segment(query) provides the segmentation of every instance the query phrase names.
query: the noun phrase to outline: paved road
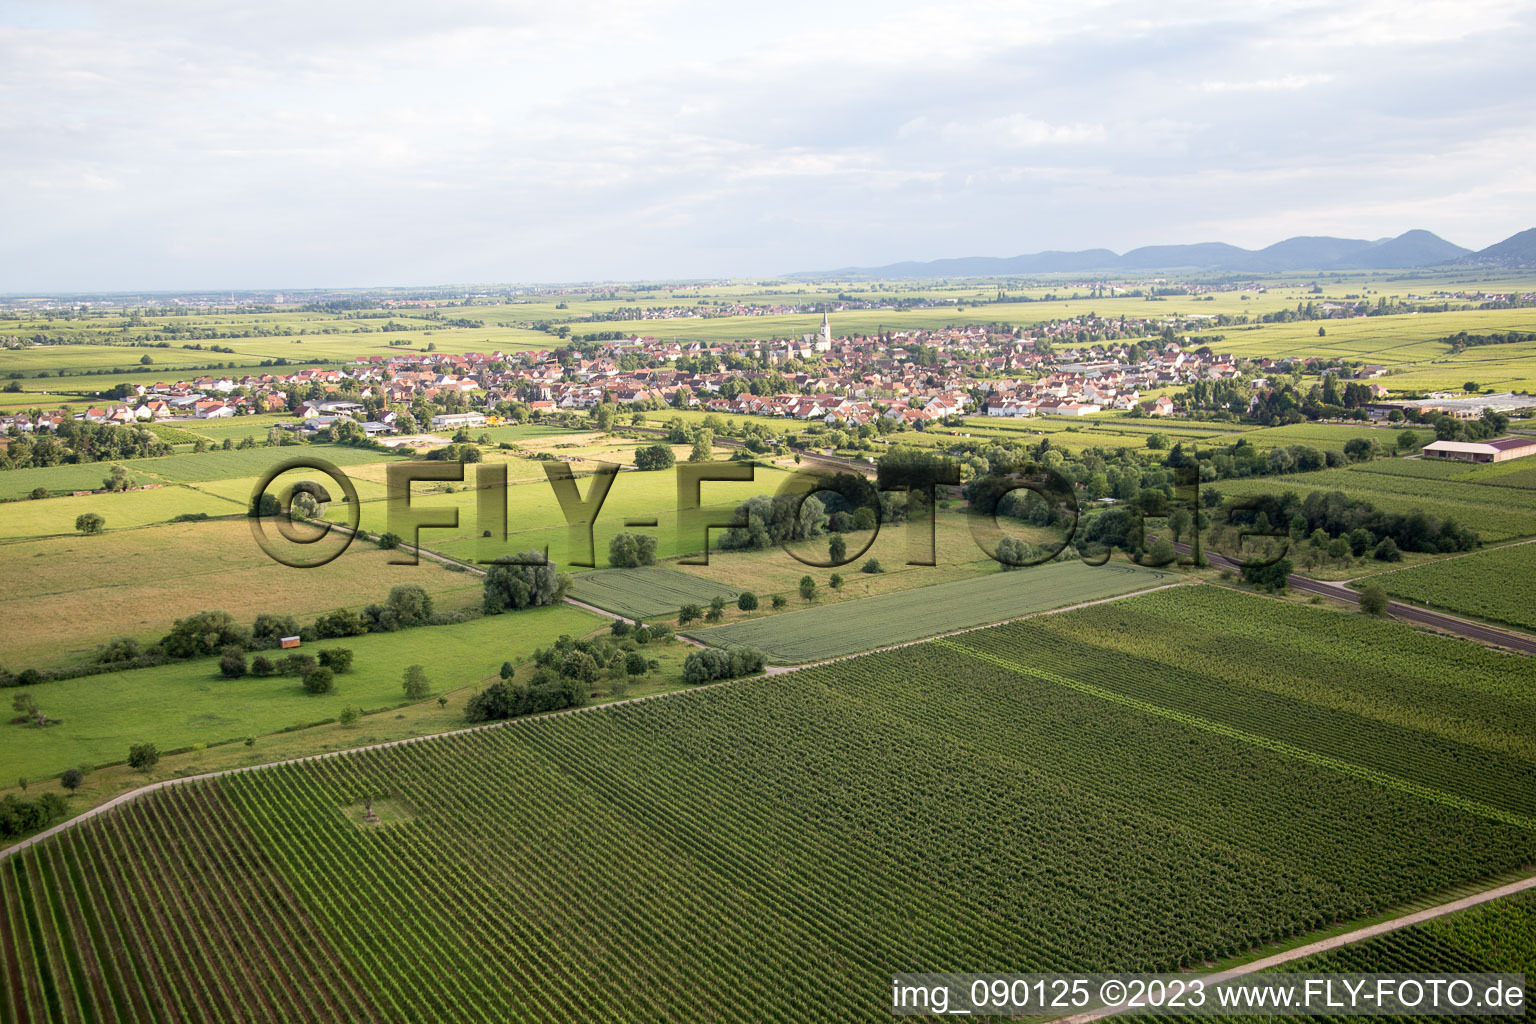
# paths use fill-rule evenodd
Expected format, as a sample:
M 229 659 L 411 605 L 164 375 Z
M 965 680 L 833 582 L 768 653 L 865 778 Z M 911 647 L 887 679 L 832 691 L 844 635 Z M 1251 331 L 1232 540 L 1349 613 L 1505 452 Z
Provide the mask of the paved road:
M 1488 625 L 1419 606 L 1390 600 L 1386 611 L 1391 617 L 1451 633 L 1480 642 L 1536 656 L 1536 636 L 1517 631 Z M 1318 581 L 1298 574 L 1288 576 L 1288 585 L 1295 590 L 1358 605 L 1361 594 L 1342 583 Z M 1206 549 L 1206 558 L 1213 565 L 1224 568 L 1241 569 L 1238 562 Z M 1190 550 L 1186 545 L 1175 545 L 1186 553 Z

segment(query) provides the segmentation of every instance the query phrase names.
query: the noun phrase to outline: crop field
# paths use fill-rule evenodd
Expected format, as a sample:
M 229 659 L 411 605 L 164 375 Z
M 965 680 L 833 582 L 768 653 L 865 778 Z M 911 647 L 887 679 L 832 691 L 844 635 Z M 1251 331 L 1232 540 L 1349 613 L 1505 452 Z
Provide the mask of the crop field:
M 1094 568 L 1075 561 L 1030 567 L 1011 572 L 996 571 L 983 576 L 740 622 L 714 628 L 690 631 L 688 635 L 715 646 L 749 645 L 764 651 L 772 662 L 804 662 L 843 656 L 876 647 L 922 639 L 938 634 L 1177 581 L 1176 574 L 1117 562 Z M 790 600 L 803 604 L 797 594 Z
M 4 725 L 6 741 L 0 748 L 0 778 L 43 778 L 79 764 L 102 764 L 124 760 L 130 743 L 152 740 L 163 751 L 197 743 L 212 744 L 335 718 L 344 707 L 357 706 L 371 711 L 403 703 L 402 676 L 406 666 L 419 663 L 427 669 L 435 694 L 494 679 L 503 660 L 519 663 L 563 634 L 583 635 L 601 626 L 605 619 L 567 604 L 478 619 L 458 625 L 432 626 L 305 644 L 306 654 L 334 646 L 355 651 L 353 670 L 336 677 L 336 692 L 320 696 L 307 694 L 295 677 L 223 679 L 214 658 L 43 683 L 29 689 L 45 712 L 63 724 L 44 729 Z
M 1389 512 L 1404 513 L 1420 510 L 1442 519 L 1447 518 L 1475 529 L 1485 543 L 1536 534 L 1536 493 L 1515 488 L 1494 486 L 1474 480 L 1438 479 L 1416 475 L 1420 470 L 1410 470 L 1414 475 L 1398 475 L 1383 471 L 1381 462 L 1350 467 L 1284 476 L 1223 480 L 1213 485 L 1226 498 L 1293 491 L 1303 497 L 1314 491 L 1339 491 Z
M 1244 440 L 1261 447 L 1271 447 L 1301 444 L 1321 448 L 1342 449 L 1349 440 L 1359 438 L 1373 440 L 1382 450 L 1396 447 L 1400 428 L 1363 424 L 1302 423 L 1270 428 L 1261 428 L 1242 435 Z M 1420 444 L 1433 440 L 1433 433 L 1422 427 L 1412 428 Z M 1231 444 L 1235 437 L 1222 443 Z
M 1527 630 L 1536 630 L 1536 544 L 1517 544 L 1372 576 L 1393 597 Z
M 633 619 L 647 619 L 674 613 L 685 603 L 706 605 L 717 595 L 733 603 L 739 592 L 693 575 L 666 568 L 654 566 L 628 569 L 605 569 L 575 574 L 569 594 L 575 599 Z
M 1529 663 L 1386 623 L 1201 587 L 1170 591 L 780 676 L 161 789 L 0 862 L 9 1020 L 74 1021 L 88 1003 L 121 1020 L 658 1021 L 882 1020 L 891 970 L 963 970 L 998 962 L 1017 970 L 1172 970 L 1220 960 L 1517 869 L 1536 857 L 1530 741 L 1536 672 Z M 1295 678 L 1273 679 L 1254 652 L 1289 650 L 1298 635 L 1313 638 Z M 1407 643 L 1403 689 L 1376 655 Z M 388 812 L 377 826 L 359 820 L 368 799 Z M 1421 725 L 1424 707 L 1454 715 Z
M 384 599 L 393 585 L 408 583 L 426 588 L 443 610 L 479 603 L 480 577 L 450 570 L 429 559 L 416 566 L 391 565 L 388 554 L 370 543 L 354 543 L 338 559 L 316 569 L 298 570 L 276 563 L 258 547 L 245 516 L 230 519 L 164 525 L 91 537 L 75 535 L 14 542 L 0 546 L 0 556 L 12 571 L 0 575 L 0 618 L 7 626 L 0 638 L 0 664 L 13 672 L 75 663 L 88 659 L 98 645 L 124 635 L 149 643 L 163 638 L 176 618 L 223 605 L 247 622 L 261 612 L 292 614 L 303 623 L 337 607 L 358 608 Z

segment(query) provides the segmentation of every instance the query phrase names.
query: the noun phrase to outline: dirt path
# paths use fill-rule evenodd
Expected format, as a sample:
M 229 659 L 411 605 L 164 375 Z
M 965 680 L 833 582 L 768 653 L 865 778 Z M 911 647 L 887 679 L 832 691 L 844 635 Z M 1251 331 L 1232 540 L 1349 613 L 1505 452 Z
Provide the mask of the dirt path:
M 1252 974 L 1450 914 L 1497 899 L 1536 888 L 1536 875 L 1474 894 L 1301 946 L 1229 969 L 1210 974 L 1192 975 L 1208 985 Z M 1117 1015 L 1123 1011 L 1112 1008 L 1058 1018 L 1059 1024 L 1079 1024 Z

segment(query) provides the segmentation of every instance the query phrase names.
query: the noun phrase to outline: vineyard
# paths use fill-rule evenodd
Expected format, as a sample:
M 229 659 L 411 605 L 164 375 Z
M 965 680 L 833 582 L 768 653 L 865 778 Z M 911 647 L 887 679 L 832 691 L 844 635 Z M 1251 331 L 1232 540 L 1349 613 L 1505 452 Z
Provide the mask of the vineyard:
M 1532 979 L 1536 977 L 1536 893 L 1529 891 L 1287 964 L 1277 970 L 1292 973 L 1331 972 L 1346 973 L 1524 973 L 1527 978 L 1525 1013 L 1512 1016 L 1528 1021 L 1536 1018 L 1536 1010 L 1531 1010 Z M 1409 1024 L 1447 1019 L 1442 1017 L 1408 1016 L 1394 1019 Z M 1323 1024 L 1355 1018 L 1319 1016 L 1309 1018 Z M 1274 1018 L 1228 1018 L 1249 1024 Z M 1159 1021 L 1188 1021 L 1188 1017 L 1157 1017 Z
M 1373 577 L 1394 597 L 1527 630 L 1536 629 L 1536 545 L 1518 544 L 1396 571 Z
M 662 567 L 644 567 L 629 569 L 607 569 L 577 574 L 573 578 L 570 594 L 575 599 L 633 619 L 643 619 L 675 613 L 684 604 L 706 605 L 717 595 L 733 603 L 739 591 L 702 578 Z
M 893 593 L 696 631 L 688 635 L 715 646 L 747 645 L 763 650 L 773 662 L 802 662 L 832 658 L 1082 602 L 1089 601 L 1175 581 L 1175 574 L 1119 562 L 1094 568 L 1078 562 L 1053 563 Z
M 8 975 L 0 1021 L 722 1021 L 882 1020 L 890 972 L 1006 964 L 1010 970 L 1168 969 L 1199 965 L 1518 869 L 1536 860 L 1535 671 L 1523 660 L 1376 621 L 1204 587 L 1185 587 L 783 675 L 165 788 L 0 862 L 0 958 Z M 360 813 L 371 801 L 387 812 L 372 825 Z

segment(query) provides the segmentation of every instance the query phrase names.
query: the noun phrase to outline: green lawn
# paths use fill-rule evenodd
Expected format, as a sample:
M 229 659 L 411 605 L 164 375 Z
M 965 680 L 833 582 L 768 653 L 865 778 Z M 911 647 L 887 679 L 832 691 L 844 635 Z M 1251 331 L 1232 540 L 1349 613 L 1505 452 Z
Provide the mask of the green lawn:
M 1061 562 L 1008 572 L 998 571 L 985 576 L 738 622 L 715 628 L 690 631 L 688 635 L 715 646 L 748 645 L 764 651 L 772 662 L 801 662 L 831 658 L 971 627 L 1177 581 L 1179 577 L 1171 571 L 1145 569 L 1119 561 L 1095 568 L 1078 562 Z M 804 603 L 797 594 L 790 601 Z
M 130 743 L 151 741 L 163 751 L 198 743 L 210 744 L 334 718 L 344 707 L 357 706 L 371 710 L 404 702 L 401 673 L 408 664 L 424 665 L 436 692 L 494 677 L 503 661 L 521 662 L 563 634 L 582 635 L 602 625 L 605 620 L 568 604 L 479 619 L 461 625 L 429 627 L 305 644 L 304 653 L 341 646 L 355 651 L 353 671 L 338 677 L 334 695 L 308 696 L 293 677 L 222 679 L 217 658 L 46 683 L 30 688 L 44 712 L 64 724 L 43 729 L 3 724 L 5 742 L 0 747 L 0 778 L 45 777 L 82 763 L 99 764 L 124 760 Z

